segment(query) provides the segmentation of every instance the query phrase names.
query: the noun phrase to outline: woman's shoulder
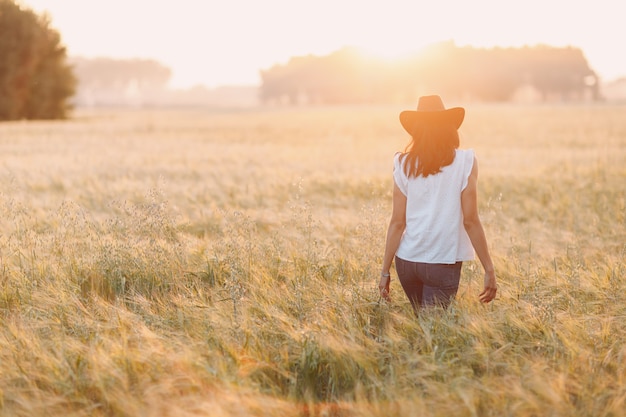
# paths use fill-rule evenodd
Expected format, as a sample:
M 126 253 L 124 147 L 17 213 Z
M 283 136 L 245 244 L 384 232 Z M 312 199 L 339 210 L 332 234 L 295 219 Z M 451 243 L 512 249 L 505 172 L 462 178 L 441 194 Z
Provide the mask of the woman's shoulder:
M 471 148 L 467 149 L 457 149 L 456 152 L 458 157 L 459 155 L 459 159 L 466 161 L 470 160 L 472 161 L 476 158 L 475 151 Z
M 409 154 L 405 152 L 399 152 L 399 151 L 395 153 L 393 158 L 394 164 L 394 166 L 402 166 L 405 160 L 405 157 Z
M 458 149 L 455 151 L 459 154 L 468 155 L 474 155 L 475 153 L 474 149 L 470 148 L 466 148 L 468 149 Z
M 403 173 L 404 173 L 403 165 L 404 159 L 405 154 L 401 152 L 397 152 L 394 154 L 393 163 L 393 169 L 395 174 L 393 175 L 399 175 Z

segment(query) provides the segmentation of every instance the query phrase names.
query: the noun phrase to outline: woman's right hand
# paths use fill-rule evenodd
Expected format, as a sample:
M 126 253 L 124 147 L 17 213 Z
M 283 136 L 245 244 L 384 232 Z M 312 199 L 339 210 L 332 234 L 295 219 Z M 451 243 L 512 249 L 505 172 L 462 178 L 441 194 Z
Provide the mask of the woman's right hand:
M 491 301 L 495 298 L 497 290 L 496 276 L 494 271 L 485 272 L 484 279 L 484 287 L 483 291 L 479 295 L 479 300 L 483 303 L 487 303 Z

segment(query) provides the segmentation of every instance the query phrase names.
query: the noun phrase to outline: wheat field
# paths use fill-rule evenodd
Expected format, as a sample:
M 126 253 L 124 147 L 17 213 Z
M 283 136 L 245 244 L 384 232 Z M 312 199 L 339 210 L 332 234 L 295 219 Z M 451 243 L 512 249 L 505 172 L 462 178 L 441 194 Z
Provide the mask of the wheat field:
M 0 125 L 0 416 L 622 416 L 626 404 L 626 107 L 599 104 L 568 106 L 470 105 L 461 132 L 461 147 L 475 149 L 479 162 L 479 207 L 499 279 L 499 296 L 488 307 L 477 303 L 483 275 L 478 261 L 464 263 L 458 298 L 448 311 L 430 309 L 415 317 L 392 270 L 391 303 L 381 302 L 376 290 L 391 202 L 393 153 L 403 149 L 408 139 L 398 121 L 399 107 L 356 107 L 236 110 L 79 110 L 71 120 L 59 122 L 14 122 Z

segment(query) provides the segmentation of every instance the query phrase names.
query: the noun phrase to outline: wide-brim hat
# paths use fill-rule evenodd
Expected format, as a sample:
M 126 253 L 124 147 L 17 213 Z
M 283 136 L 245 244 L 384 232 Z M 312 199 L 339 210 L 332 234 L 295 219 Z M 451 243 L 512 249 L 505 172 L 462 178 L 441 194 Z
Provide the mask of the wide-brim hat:
M 417 110 L 410 110 L 402 111 L 399 116 L 401 124 L 408 133 L 412 135 L 417 127 L 427 124 L 438 124 L 449 125 L 457 129 L 461 126 L 465 115 L 465 109 L 461 107 L 454 107 L 446 109 L 440 96 L 437 95 L 421 96 L 418 102 Z

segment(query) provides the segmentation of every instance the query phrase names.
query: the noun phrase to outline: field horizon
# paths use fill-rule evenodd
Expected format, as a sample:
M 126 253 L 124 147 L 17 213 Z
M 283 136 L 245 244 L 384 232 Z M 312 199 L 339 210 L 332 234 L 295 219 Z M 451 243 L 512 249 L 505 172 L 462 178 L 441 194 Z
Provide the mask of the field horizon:
M 479 163 L 479 209 L 499 278 L 499 297 L 486 307 L 478 302 L 483 273 L 478 260 L 464 263 L 458 298 L 447 312 L 434 309 L 415 317 L 392 270 L 391 303 L 382 302 L 376 290 L 391 202 L 393 155 L 409 141 L 398 120 L 398 106 L 225 110 L 81 110 L 70 121 L 0 122 L 0 214 L 0 416 L 411 416 L 619 416 L 626 407 L 626 303 L 626 132 L 625 105 L 466 105 L 466 118 L 460 130 L 462 147 L 475 149 Z

